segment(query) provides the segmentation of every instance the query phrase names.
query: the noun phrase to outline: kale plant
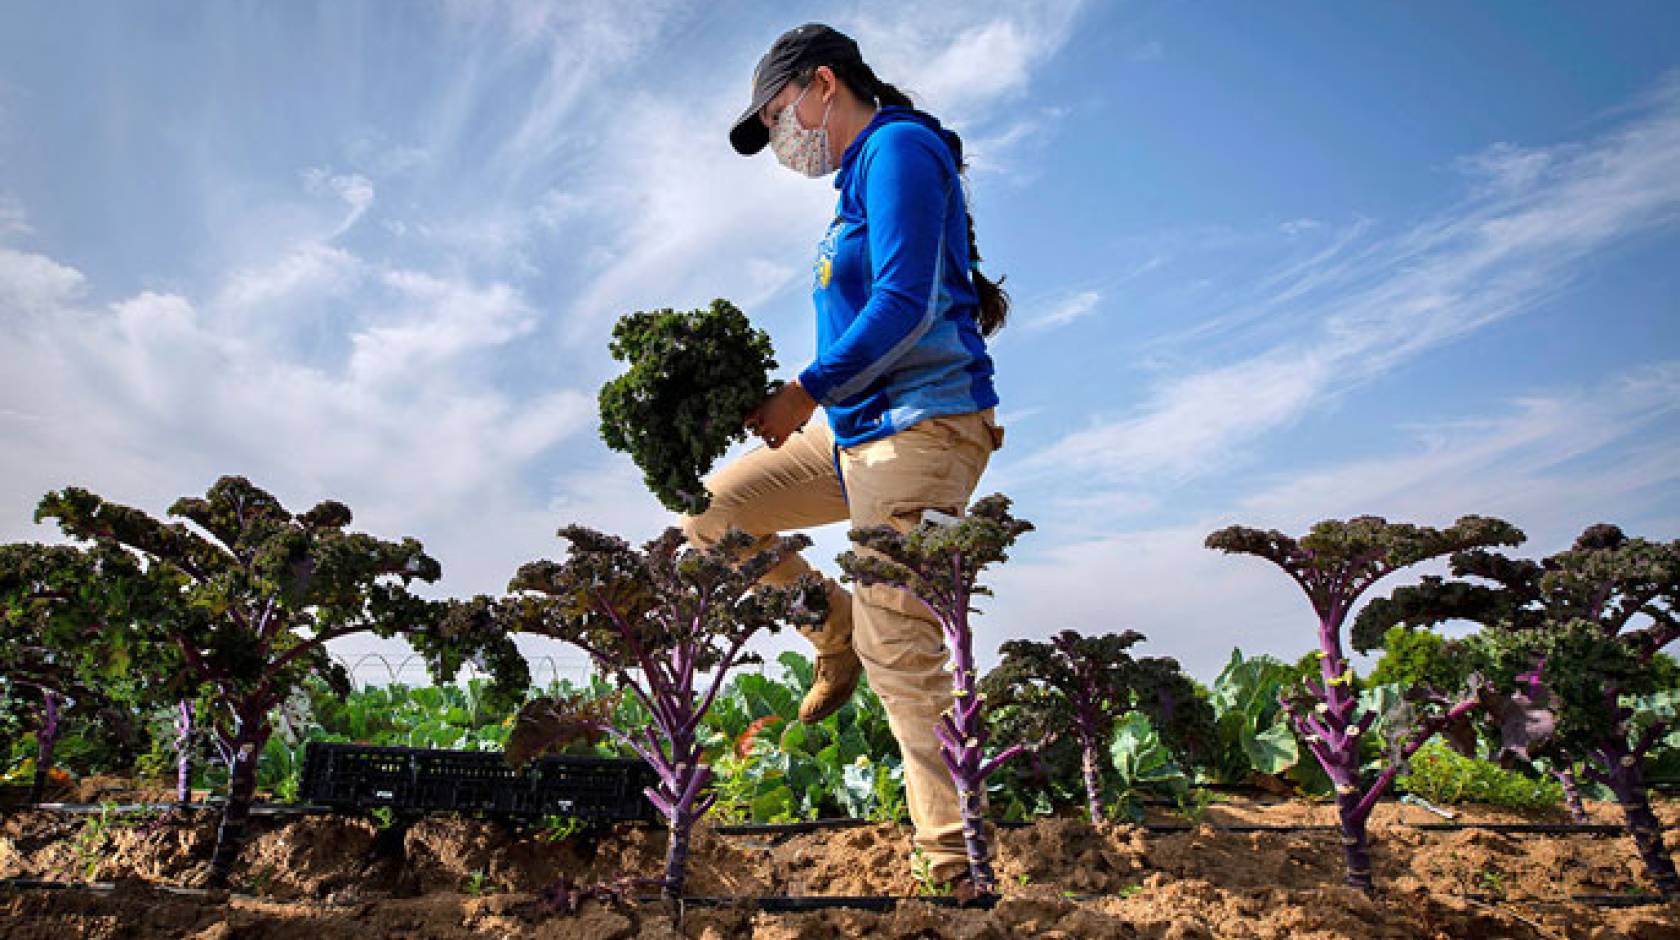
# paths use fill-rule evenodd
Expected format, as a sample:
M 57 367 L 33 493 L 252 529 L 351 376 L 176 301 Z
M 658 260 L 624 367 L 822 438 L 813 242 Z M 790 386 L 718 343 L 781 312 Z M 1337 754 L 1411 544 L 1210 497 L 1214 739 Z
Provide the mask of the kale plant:
M 753 327 L 745 315 L 730 302 L 717 298 L 707 310 L 676 311 L 669 308 L 631 313 L 617 321 L 609 348 L 613 357 L 629 364 L 628 372 L 605 383 L 599 394 L 602 440 L 611 448 L 628 453 L 643 473 L 647 486 L 667 509 L 694 515 L 706 510 L 710 500 L 701 478 L 733 442 L 745 439 L 744 419 L 774 389 L 768 377 L 776 365 L 768 335 Z
M 144 642 L 170 646 L 182 665 L 161 691 L 175 701 L 205 696 L 213 710 L 199 719 L 211 726 L 230 773 L 229 790 L 206 880 L 210 886 L 225 886 L 242 844 L 256 786 L 258 761 L 274 729 L 270 716 L 311 674 L 322 675 L 348 694 L 348 676 L 328 657 L 327 642 L 361 633 L 405 638 L 425 657 L 437 682 L 451 682 L 469 655 L 486 655 L 507 694 L 521 693 L 529 680 L 524 661 L 506 637 L 439 630 L 443 604 L 419 598 L 406 588 L 415 580 L 435 582 L 442 570 L 415 539 L 392 542 L 346 530 L 352 514 L 341 502 L 326 501 L 296 516 L 271 495 L 240 476 L 218 479 L 205 496 L 179 499 L 168 513 L 196 524 L 169 523 L 75 487 L 46 495 L 37 510 L 36 519 L 55 518 L 67 536 L 144 555 L 150 571 L 175 580 L 179 596 L 153 620 L 134 623 Z
M 737 561 L 755 541 L 752 536 L 732 528 L 708 550 L 685 548 L 682 530 L 672 527 L 637 551 L 621 539 L 579 526 L 567 526 L 558 533 L 572 544 L 566 562 L 538 561 L 521 566 L 495 616 L 511 630 L 556 638 L 584 650 L 599 670 L 640 701 L 652 721 L 632 726 L 604 725 L 607 711 L 589 713 L 578 700 L 536 699 L 525 707 L 508 746 L 520 756 L 539 754 L 549 743 L 569 740 L 598 727 L 645 760 L 661 780 L 645 793 L 670 824 L 663 892 L 673 899 L 683 894 L 692 828 L 716 800 L 716 793 L 706 792 L 714 772 L 702 759 L 701 724 L 733 668 L 759 659 L 744 649 L 752 637 L 784 626 L 823 623 L 828 605 L 820 579 L 810 574 L 787 586 L 759 585 L 760 578 L 783 558 L 811 544 L 806 536 L 782 537 L 770 548 Z
M 1101 775 L 1102 752 L 1120 716 L 1137 710 L 1147 715 L 1169 745 L 1180 751 L 1205 751 L 1213 735 L 1212 709 L 1196 695 L 1194 685 L 1173 659 L 1159 657 L 1133 658 L 1129 648 L 1146 638 L 1135 631 L 1091 637 L 1066 629 L 1046 642 L 1011 640 L 1000 646 L 1001 662 L 980 684 L 989 709 L 1021 705 L 1022 714 L 1036 721 L 1033 737 L 1046 744 L 1068 736 L 1078 743 L 1088 813 L 1093 822 L 1106 818 Z
M 925 520 L 906 533 L 886 524 L 851 530 L 850 539 L 860 549 L 840 554 L 838 561 L 848 580 L 866 585 L 877 584 L 900 589 L 919 599 L 937 620 L 953 660 L 953 703 L 934 728 L 945 762 L 956 784 L 972 883 L 976 892 L 989 893 L 996 888 L 983 816 L 984 783 L 989 775 L 1026 748 L 1024 743 L 1014 743 L 987 761 L 984 755 L 989 736 L 973 653 L 973 633 L 969 621 L 972 598 L 991 593 L 976 580 L 986 566 L 1008 560 L 1006 550 L 1033 525 L 1009 514 L 1010 499 L 995 493 L 976 502 L 963 517 L 953 523 Z
M 1471 641 L 1478 662 L 1495 683 L 1522 683 L 1522 674 L 1543 662 L 1542 685 L 1556 716 L 1554 732 L 1536 750 L 1562 772 L 1578 767 L 1588 779 L 1610 789 L 1621 807 L 1649 876 L 1664 895 L 1680 894 L 1680 878 L 1663 840 L 1661 824 L 1650 808 L 1644 776 L 1646 759 L 1671 728 L 1662 716 L 1641 715 L 1633 703 L 1660 690 L 1666 670 L 1658 652 L 1680 636 L 1680 541 L 1658 542 L 1628 537 L 1614 525 L 1598 524 L 1585 529 L 1570 548 L 1536 562 L 1483 551 L 1462 551 L 1451 558 L 1452 579 L 1430 578 L 1363 613 L 1355 634 L 1368 641 L 1396 624 L 1420 626 L 1461 618 L 1486 625 Z M 1573 777 L 1559 773 L 1567 792 Z
M 1385 766 L 1370 780 L 1362 773 L 1361 740 L 1380 716 L 1375 709 L 1361 707 L 1351 668 L 1343 652 L 1343 628 L 1356 602 L 1375 582 L 1400 569 L 1442 555 L 1488 545 L 1517 545 L 1523 533 L 1501 520 L 1466 515 L 1445 530 L 1389 522 L 1376 516 L 1319 522 L 1300 540 L 1276 531 L 1233 526 L 1210 534 L 1206 546 L 1229 553 L 1254 555 L 1280 566 L 1305 591 L 1318 619 L 1320 677 L 1286 693 L 1282 704 L 1293 726 L 1335 787 L 1348 884 L 1368 891 L 1372 886 L 1367 824 L 1371 810 L 1419 747 L 1481 705 L 1477 694 L 1450 700 L 1441 690 L 1411 689 L 1412 721 L 1402 722 Z
M 36 735 L 35 772 L 29 799 L 39 803 L 54 762 L 56 742 L 68 726 L 81 723 L 126 749 L 139 736 L 128 717 L 160 703 L 150 692 L 154 680 L 174 668 L 165 651 L 145 642 L 133 627 L 161 616 L 173 593 L 167 579 L 143 568 L 135 557 L 115 546 L 0 544 L 0 688 L 15 710 L 19 699 L 40 702 L 23 713 L 21 725 Z M 10 746 L 0 745 L 0 754 L 10 753 Z

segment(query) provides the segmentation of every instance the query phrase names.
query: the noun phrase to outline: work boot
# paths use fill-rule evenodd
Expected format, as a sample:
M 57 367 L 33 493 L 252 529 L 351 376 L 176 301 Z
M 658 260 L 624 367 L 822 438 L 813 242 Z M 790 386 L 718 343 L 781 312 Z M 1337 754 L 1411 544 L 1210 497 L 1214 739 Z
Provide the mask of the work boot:
M 802 702 L 799 713 L 800 722 L 814 724 L 835 713 L 849 700 L 856 688 L 862 669 L 860 660 L 854 651 L 848 649 L 842 652 L 826 654 L 820 653 L 816 656 L 813 685 Z

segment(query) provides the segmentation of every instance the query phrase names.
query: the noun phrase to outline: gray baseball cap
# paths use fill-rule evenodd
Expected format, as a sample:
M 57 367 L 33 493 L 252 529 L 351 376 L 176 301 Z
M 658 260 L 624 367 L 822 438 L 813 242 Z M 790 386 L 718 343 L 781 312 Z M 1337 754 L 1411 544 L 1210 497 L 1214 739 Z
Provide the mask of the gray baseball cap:
M 751 103 L 731 129 L 729 136 L 731 144 L 742 155 L 756 154 L 766 146 L 769 138 L 768 131 L 757 115 L 799 70 L 809 66 L 837 64 L 844 61 L 862 59 L 858 46 L 850 37 L 824 24 L 809 23 L 790 30 L 781 35 L 759 62 L 753 73 Z

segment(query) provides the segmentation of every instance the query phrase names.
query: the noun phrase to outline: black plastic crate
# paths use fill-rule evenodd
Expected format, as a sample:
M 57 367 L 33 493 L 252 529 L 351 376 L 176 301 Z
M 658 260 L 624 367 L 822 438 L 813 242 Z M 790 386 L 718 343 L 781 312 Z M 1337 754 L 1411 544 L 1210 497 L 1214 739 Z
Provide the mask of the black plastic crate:
M 500 752 L 441 750 L 315 742 L 307 744 L 300 791 L 303 801 L 343 809 L 389 808 L 415 812 L 481 812 L 535 818 L 559 814 L 587 820 L 653 820 L 656 813 L 642 791 L 658 781 L 644 761 L 584 756 L 551 756 L 535 760 L 521 770 L 507 766 Z

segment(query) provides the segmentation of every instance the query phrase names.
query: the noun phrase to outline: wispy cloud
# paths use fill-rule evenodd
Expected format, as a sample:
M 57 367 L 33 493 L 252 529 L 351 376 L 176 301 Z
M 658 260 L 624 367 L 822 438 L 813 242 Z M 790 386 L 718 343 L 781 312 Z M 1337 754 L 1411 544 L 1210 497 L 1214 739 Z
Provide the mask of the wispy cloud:
M 19 316 L 46 316 L 63 304 L 72 300 L 84 291 L 85 279 L 81 272 L 43 255 L 0 247 L 0 311 L 10 311 Z
M 960 125 L 983 122 L 1000 101 L 1012 100 L 1026 91 L 1035 72 L 1066 43 L 1085 6 L 1081 0 L 1037 0 L 1019 3 L 983 2 L 957 7 L 929 2 L 910 4 L 866 0 L 838 24 L 856 38 L 878 74 L 922 100 L 926 107 L 946 121 Z
M 334 174 L 326 168 L 312 167 L 303 171 L 302 177 L 309 192 L 314 193 L 330 192 L 335 194 L 347 205 L 347 213 L 330 234 L 329 240 L 345 233 L 365 214 L 375 197 L 374 187 L 368 178 L 359 174 Z
M 1292 237 L 1321 228 L 1324 224 L 1316 219 L 1304 217 L 1279 223 L 1278 230 L 1286 236 Z
M 596 336 L 621 312 L 648 306 L 705 302 L 715 296 L 729 296 L 747 308 L 763 304 L 808 276 L 812 247 L 833 204 L 834 190 L 782 171 L 767 154 L 744 160 L 723 144 L 724 130 L 740 110 L 744 77 L 751 66 L 744 63 L 741 74 L 713 75 L 683 93 L 672 90 L 624 95 L 616 102 L 618 118 L 605 130 L 604 161 L 583 178 L 600 201 L 596 217 L 621 220 L 600 233 L 606 257 L 571 304 L 565 336 L 573 344 Z M 981 125 L 1028 85 L 1034 72 L 1065 40 L 1078 3 L 1044 2 L 967 7 L 959 18 L 931 6 L 880 17 L 877 4 L 863 3 L 851 14 L 835 17 L 836 25 L 855 36 L 878 74 L 917 95 L 944 120 Z M 749 64 L 762 50 L 743 49 L 739 60 Z M 810 344 L 804 339 L 787 356 L 804 355 Z
M 1144 42 L 1134 47 L 1128 55 L 1131 61 L 1139 63 L 1155 62 L 1164 59 L 1166 55 L 1166 49 L 1163 41 L 1157 39 Z
M 0 192 L 0 241 L 29 234 L 33 231 L 27 220 L 27 216 L 22 204 L 15 196 L 8 193 Z
M 1228 468 L 1243 458 L 1245 446 L 1401 364 L 1495 322 L 1542 305 L 1567 284 L 1582 259 L 1636 232 L 1673 223 L 1680 208 L 1680 87 L 1669 85 L 1637 116 L 1595 140 L 1552 148 L 1545 158 L 1525 157 L 1496 195 L 1479 193 L 1458 208 L 1391 238 L 1357 251 L 1334 245 L 1317 264 L 1294 271 L 1271 302 L 1282 308 L 1267 317 L 1266 330 L 1289 326 L 1294 333 L 1228 363 L 1189 370 L 1157 386 L 1137 413 L 1095 421 L 1015 466 L 1021 472 L 1092 474 L 1114 481 L 1192 478 Z M 1233 332 L 1245 329 L 1246 316 L 1225 321 Z M 1244 333 L 1227 332 L 1225 348 L 1238 344 Z
M 1087 316 L 1094 310 L 1102 299 L 1102 295 L 1096 291 L 1088 290 L 1078 292 L 1067 297 L 1050 307 L 1046 312 L 1027 320 L 1024 325 L 1027 329 L 1037 332 L 1048 330 L 1068 324 Z

